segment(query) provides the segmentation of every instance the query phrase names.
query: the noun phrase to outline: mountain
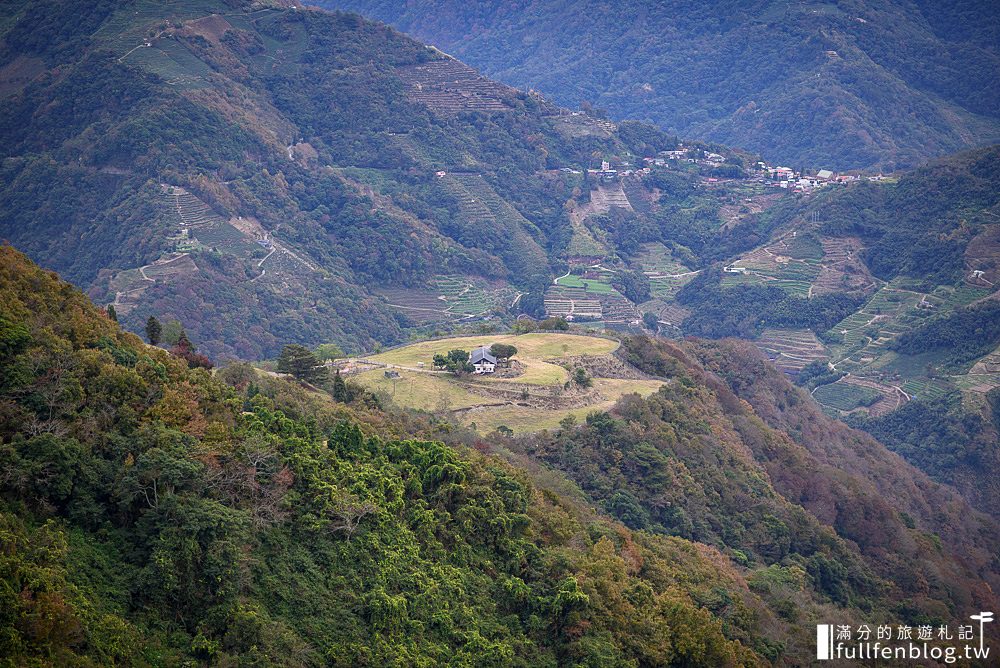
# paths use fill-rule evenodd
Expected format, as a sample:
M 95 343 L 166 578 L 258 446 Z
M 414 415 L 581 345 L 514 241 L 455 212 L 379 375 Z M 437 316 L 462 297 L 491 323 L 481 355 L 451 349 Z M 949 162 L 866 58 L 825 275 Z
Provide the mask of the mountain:
M 270 665 L 380 665 L 455 662 L 471 665 L 799 665 L 813 658 L 816 620 L 941 624 L 996 605 L 998 525 L 864 436 L 826 418 L 748 345 L 627 341 L 623 358 L 668 382 L 653 398 L 626 397 L 614 408 L 523 440 L 497 432 L 479 437 L 443 420 L 381 409 L 370 395 L 339 404 L 322 392 L 236 363 L 213 375 L 124 331 L 81 293 L 9 247 L 0 247 L 0 624 L 0 651 L 16 665 L 247 663 Z
M 584 104 L 606 109 L 613 119 L 646 119 L 677 135 L 744 147 L 775 162 L 819 169 L 876 168 L 887 170 L 915 166 L 928 158 L 996 140 L 1000 135 L 997 71 L 1000 60 L 997 6 L 974 1 L 810 2 L 638 2 L 622 6 L 590 1 L 478 3 L 438 0 L 416 3 L 393 0 L 324 0 L 324 6 L 354 10 L 393 25 L 464 60 L 491 76 L 516 86 L 538 90 L 572 109 Z
M 5 3 L 0 20 L 0 135 L 3 139 L 0 235 L 108 304 L 136 331 L 150 314 L 177 320 L 214 357 L 254 359 L 276 355 L 282 343 L 332 341 L 353 352 L 404 339 L 404 330 L 428 321 L 438 327 L 506 312 L 512 304 L 537 312 L 552 271 L 550 263 L 572 231 L 562 208 L 581 178 L 558 168 L 591 162 L 593 152 L 629 152 L 611 124 L 571 115 L 542 99 L 490 81 L 466 66 L 393 31 L 353 15 L 308 10 L 280 2 L 137 2 L 127 4 L 78 2 Z M 654 135 L 661 148 L 671 147 L 668 138 Z

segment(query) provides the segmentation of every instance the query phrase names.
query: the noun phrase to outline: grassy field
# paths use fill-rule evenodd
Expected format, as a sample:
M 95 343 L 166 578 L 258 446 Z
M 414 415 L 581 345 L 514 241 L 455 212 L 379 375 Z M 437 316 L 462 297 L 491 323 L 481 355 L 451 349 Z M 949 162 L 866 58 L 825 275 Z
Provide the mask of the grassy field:
M 559 333 L 534 333 L 521 335 L 503 334 L 452 338 L 418 343 L 371 356 L 374 361 L 404 366 L 417 366 L 417 362 L 424 362 L 429 368 L 434 354 L 438 353 L 445 354 L 452 349 L 462 349 L 470 351 L 477 347 L 494 343 L 503 343 L 515 346 L 519 350 L 516 359 L 529 366 L 531 362 L 570 356 L 607 354 L 614 351 L 619 345 L 617 341 L 607 339 Z
M 610 279 L 589 279 L 573 274 L 558 279 L 558 285 L 563 287 L 576 288 L 580 288 L 590 293 L 601 294 L 611 294 L 615 292 L 614 288 L 610 285 Z
M 645 395 L 653 393 L 663 384 L 659 381 L 594 378 L 587 405 L 563 409 L 521 405 L 510 400 L 510 394 L 493 396 L 468 385 L 469 381 L 499 388 L 506 386 L 513 390 L 526 385 L 537 385 L 542 395 L 564 384 L 569 378 L 568 371 L 557 363 L 560 359 L 580 355 L 604 355 L 612 353 L 619 345 L 616 341 L 579 335 L 555 333 L 548 334 L 535 333 L 523 335 L 492 335 L 454 338 L 422 342 L 369 357 L 375 361 L 396 366 L 401 377 L 389 380 L 381 368 L 359 374 L 351 378 L 369 389 L 387 394 L 401 407 L 451 414 L 452 419 L 467 425 L 474 423 L 480 432 L 488 432 L 503 424 L 520 434 L 555 427 L 569 414 L 581 419 L 591 411 L 608 409 L 623 395 L 636 392 Z M 433 355 L 455 349 L 470 350 L 493 343 L 506 343 L 518 347 L 517 360 L 526 367 L 525 373 L 513 379 L 485 376 L 462 380 L 449 374 L 430 372 Z M 420 362 L 424 363 L 423 371 L 417 369 Z

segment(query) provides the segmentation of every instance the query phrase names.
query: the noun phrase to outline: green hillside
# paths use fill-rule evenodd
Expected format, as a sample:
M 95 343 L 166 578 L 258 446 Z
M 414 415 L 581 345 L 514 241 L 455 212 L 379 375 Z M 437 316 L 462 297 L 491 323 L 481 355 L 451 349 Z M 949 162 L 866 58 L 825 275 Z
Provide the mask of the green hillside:
M 992 607 L 998 527 L 867 439 L 801 407 L 783 412 L 760 401 L 799 393 L 773 371 L 746 404 L 735 399 L 716 372 L 740 389 L 737 368 L 762 364 L 753 354 L 707 346 L 679 348 L 632 340 L 627 349 L 630 361 L 668 380 L 670 387 L 645 401 L 636 396 L 532 439 L 473 435 L 447 423 L 387 412 L 361 402 L 342 404 L 237 363 L 214 376 L 121 330 L 76 290 L 6 246 L 0 249 L 0 451 L 0 653 L 14 665 L 510 665 L 640 665 L 745 666 L 809 661 L 817 619 L 945 622 L 971 605 Z M 809 476 L 826 476 L 833 486 L 824 493 Z M 799 419 L 795 440 L 780 431 Z M 591 465 L 619 452 L 613 467 Z M 836 454 L 838 474 L 826 471 Z
M 485 79 L 470 68 L 385 27 L 349 15 L 297 9 L 278 2 L 58 2 L 6 3 L 0 11 L 0 135 L 1 139 L 0 235 L 104 302 L 113 303 L 127 325 L 137 330 L 150 314 L 179 319 L 212 356 L 251 359 L 275 355 L 280 341 L 334 341 L 353 351 L 402 340 L 405 329 L 420 324 L 423 297 L 448 296 L 438 288 L 446 278 L 484 287 L 483 309 L 441 309 L 444 325 L 504 311 L 519 292 L 518 308 L 539 313 L 552 258 L 568 242 L 572 228 L 562 209 L 581 177 L 557 171 L 561 166 L 589 164 L 594 152 L 629 154 L 631 149 L 615 135 L 579 136 L 557 130 L 566 112 L 541 99 Z
M 392 0 L 324 0 L 325 6 L 354 10 L 389 23 L 472 64 L 489 75 L 516 86 L 535 89 L 572 108 L 587 104 L 606 109 L 612 118 L 649 120 L 679 135 L 753 149 L 775 162 L 836 169 L 871 167 L 890 169 L 916 165 L 929 158 L 1000 138 L 1000 101 L 996 73 L 1000 59 L 997 6 L 979 2 L 782 2 L 640 2 L 617 5 L 581 0 L 540 3 L 466 3 L 449 0 L 415 3 Z

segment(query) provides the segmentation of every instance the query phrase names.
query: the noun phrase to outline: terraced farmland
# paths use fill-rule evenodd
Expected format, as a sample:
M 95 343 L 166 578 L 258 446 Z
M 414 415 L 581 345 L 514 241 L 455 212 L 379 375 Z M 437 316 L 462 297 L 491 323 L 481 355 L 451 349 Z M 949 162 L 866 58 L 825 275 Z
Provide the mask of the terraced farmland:
M 174 214 L 177 224 L 181 231 L 187 231 L 188 237 L 195 240 L 202 246 L 240 257 L 249 258 L 258 250 L 258 245 L 244 233 L 226 221 L 195 195 L 180 187 L 174 186 L 164 186 L 163 193 L 165 205 Z
M 208 65 L 193 54 L 175 38 L 167 36 L 154 39 L 145 46 L 134 50 L 122 57 L 123 62 L 140 67 L 158 76 L 171 86 L 189 90 L 208 86 L 207 78 L 213 72 Z
M 929 379 L 915 379 L 905 382 L 900 388 L 913 398 L 925 400 L 939 398 L 953 391 L 954 387 L 944 381 Z
M 425 105 L 435 113 L 445 116 L 452 116 L 465 111 L 494 112 L 505 112 L 513 109 L 507 101 L 516 91 L 480 75 L 477 71 L 461 62 L 449 57 L 416 65 L 398 68 L 397 73 L 407 87 L 407 96 L 412 102 Z
M 814 398 L 824 405 L 846 413 L 853 411 L 859 408 L 873 405 L 882 397 L 881 393 L 871 388 L 840 381 L 835 383 L 818 387 L 813 393 Z
M 613 186 L 608 186 L 600 183 L 596 188 L 590 192 L 591 203 L 590 204 L 591 215 L 602 215 L 606 214 L 614 207 L 621 208 L 630 211 L 634 210 L 620 182 L 616 182 Z
M 944 306 L 955 308 L 968 305 L 991 294 L 992 290 L 988 288 L 981 287 L 965 284 L 957 286 L 940 286 L 931 293 L 932 296 L 941 299 Z
M 494 310 L 509 308 L 517 294 L 509 285 L 501 283 L 489 283 L 483 280 L 460 276 L 437 276 L 428 288 L 419 289 L 405 288 L 383 288 L 376 291 L 417 326 L 481 317 Z
M 582 287 L 568 287 L 560 285 L 556 285 L 549 288 L 546 292 L 544 300 L 546 315 L 551 317 L 556 316 L 566 317 L 571 316 L 577 320 L 600 320 L 603 316 L 603 310 L 599 296 L 589 293 Z
M 562 316 L 577 320 L 601 320 L 610 325 L 628 324 L 638 319 L 639 315 L 635 305 L 623 297 L 611 284 L 612 271 L 598 267 L 590 267 L 582 274 L 568 274 L 555 279 L 555 283 L 546 291 L 544 303 L 547 316 Z
M 441 276 L 436 278 L 436 286 L 447 306 L 445 312 L 454 316 L 465 317 L 474 317 L 483 315 L 493 309 L 503 308 L 509 305 L 514 296 L 513 290 L 507 286 L 499 288 L 486 286 L 485 284 L 459 276 Z
M 571 288 L 578 288 L 595 295 L 603 295 L 615 293 L 615 288 L 611 285 L 611 277 L 610 272 L 597 271 L 588 271 L 585 275 L 572 274 L 555 279 L 557 286 Z
M 93 37 L 120 57 L 148 42 L 150 37 L 149 26 L 164 23 L 164 5 L 168 4 L 171 13 L 170 22 L 187 20 L 208 15 L 217 10 L 217 4 L 206 0 L 202 2 L 198 0 L 181 3 L 165 3 L 160 0 L 138 0 L 124 5 L 111 18 L 104 22 Z
M 951 381 L 960 389 L 967 392 L 985 393 L 997 387 L 1000 387 L 1000 373 L 970 373 L 965 375 L 952 376 Z
M 193 273 L 199 270 L 189 255 L 183 254 L 173 256 L 169 256 L 161 258 L 149 265 L 144 266 L 140 271 L 144 276 L 155 281 L 167 280 Z
M 698 271 L 691 271 L 677 260 L 666 246 L 659 242 L 643 244 L 641 251 L 635 261 L 640 267 L 650 284 L 650 292 L 654 298 L 672 299 L 679 290 L 697 275 Z
M 850 237 L 840 238 L 830 238 L 822 237 L 821 241 L 823 252 L 819 275 L 814 279 L 812 294 L 817 295 L 847 291 L 865 291 L 874 289 L 877 284 L 860 257 L 863 246 L 859 239 Z
M 861 309 L 835 325 L 829 332 L 841 336 L 844 342 L 835 347 L 836 365 L 838 369 L 846 371 L 858 371 L 863 366 L 872 362 L 886 352 L 886 345 L 895 337 L 932 313 L 933 309 L 917 306 L 925 302 L 924 295 L 887 286 L 879 290 Z
M 477 247 L 500 256 L 511 269 L 526 276 L 548 266 L 548 259 L 545 252 L 531 236 L 539 232 L 536 227 L 496 193 L 493 189 L 478 173 L 450 173 L 437 181 L 441 187 L 457 200 L 463 229 L 461 240 L 465 245 Z
M 829 357 L 823 345 L 811 330 L 796 330 L 766 329 L 755 343 L 775 364 L 781 370 L 791 375 L 796 375 L 807 365 L 815 361 L 828 359 Z
M 768 246 L 759 248 L 733 262 L 730 266 L 731 270 L 724 274 L 722 283 L 724 287 L 746 284 L 756 285 L 760 284 L 778 287 L 793 295 L 804 297 L 810 296 L 812 283 L 820 273 L 821 259 L 809 257 L 799 259 L 791 256 L 793 252 L 803 254 L 802 244 L 793 237 L 786 237 Z

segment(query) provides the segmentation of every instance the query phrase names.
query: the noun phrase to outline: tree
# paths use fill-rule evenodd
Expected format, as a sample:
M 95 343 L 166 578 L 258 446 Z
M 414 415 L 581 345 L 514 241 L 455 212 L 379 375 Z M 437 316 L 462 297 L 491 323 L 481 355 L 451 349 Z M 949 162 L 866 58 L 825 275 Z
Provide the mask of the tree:
M 516 347 L 512 345 L 500 343 L 494 343 L 490 349 L 490 353 L 497 358 L 498 362 L 505 365 L 509 364 L 510 359 L 517 354 L 518 351 Z
M 346 384 L 341 375 L 339 369 L 334 374 L 332 395 L 335 401 L 343 403 L 348 402 L 348 392 Z
M 324 343 L 316 347 L 315 352 L 316 355 L 319 360 L 337 359 L 345 356 L 344 352 L 336 343 Z
M 468 361 L 470 357 L 470 353 L 467 351 L 459 349 L 455 349 L 448 352 L 447 358 L 449 361 L 459 365 L 463 364 Z
M 117 323 L 118 319 L 116 310 L 113 304 L 109 304 L 107 308 L 107 314 L 108 318 Z
M 648 311 L 643 314 L 642 319 L 644 325 L 650 330 L 657 333 L 659 326 L 658 319 L 655 313 Z
M 187 361 L 189 368 L 200 368 L 211 369 L 214 365 L 205 355 L 197 353 L 195 345 L 190 340 L 182 327 L 176 343 L 170 350 L 173 355 L 183 358 Z
M 279 372 L 289 374 L 299 380 L 312 383 L 321 382 L 327 375 L 327 371 L 317 358 L 314 353 L 304 346 L 296 344 L 287 344 L 283 349 L 279 357 L 277 367 Z
M 152 345 L 157 345 L 160 343 L 162 331 L 162 326 L 155 316 L 150 316 L 146 323 L 145 330 L 148 342 Z
M 563 317 L 550 317 L 541 321 L 538 326 L 541 330 L 551 330 L 566 331 L 570 328 L 568 323 Z

